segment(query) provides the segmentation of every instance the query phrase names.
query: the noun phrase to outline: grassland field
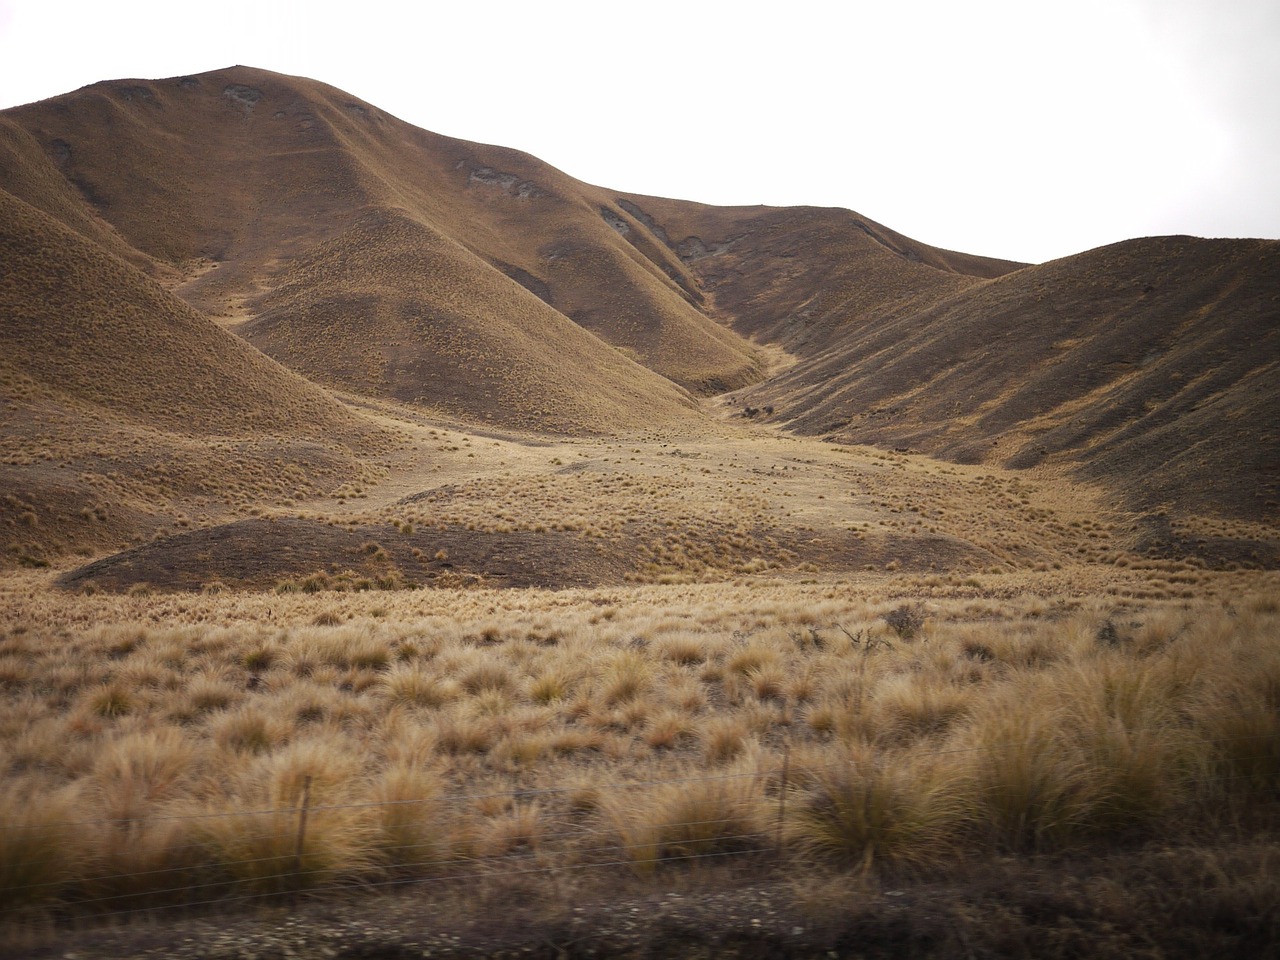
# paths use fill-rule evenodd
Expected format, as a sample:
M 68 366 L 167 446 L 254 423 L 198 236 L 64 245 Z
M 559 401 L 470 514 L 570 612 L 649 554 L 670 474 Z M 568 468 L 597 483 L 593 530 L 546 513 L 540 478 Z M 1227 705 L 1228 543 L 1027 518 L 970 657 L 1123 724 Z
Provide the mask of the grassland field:
M 665 884 L 723 858 L 742 876 L 848 890 L 950 877 L 997 862 L 1151 849 L 1270 850 L 1280 762 L 1280 589 L 1275 572 L 1139 551 L 1140 525 L 1096 491 L 1044 471 L 1016 473 L 799 439 L 735 418 L 722 400 L 700 429 L 608 439 L 563 440 L 465 428 L 382 407 L 386 428 L 402 434 L 357 485 L 325 497 L 244 511 L 235 504 L 141 547 L 127 568 L 76 580 L 65 568 L 9 571 L 0 583 L 1 895 L 9 922 L 32 931 L 60 916 L 117 918 L 165 904 L 234 903 L 305 889 L 316 895 L 511 868 L 574 872 L 611 864 L 635 882 Z M 166 544 L 241 520 L 348 533 L 350 563 L 261 565 L 258 583 L 237 582 L 236 554 L 172 554 Z M 485 535 L 506 547 L 455 566 L 448 550 Z M 602 556 L 616 561 L 606 583 L 567 586 Z M 174 555 L 196 564 L 196 576 L 165 569 Z M 1226 521 L 1200 521 L 1200 531 L 1235 531 Z

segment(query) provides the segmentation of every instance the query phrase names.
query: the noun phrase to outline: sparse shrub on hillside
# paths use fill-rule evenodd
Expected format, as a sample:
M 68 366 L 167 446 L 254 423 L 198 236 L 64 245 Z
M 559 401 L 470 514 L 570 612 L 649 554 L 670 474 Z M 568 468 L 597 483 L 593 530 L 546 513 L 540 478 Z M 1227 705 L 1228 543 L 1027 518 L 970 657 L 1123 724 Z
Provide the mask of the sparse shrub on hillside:
M 925 614 L 923 608 L 920 604 L 903 604 L 882 615 L 881 619 L 892 629 L 900 640 L 910 640 L 915 638 L 925 623 Z

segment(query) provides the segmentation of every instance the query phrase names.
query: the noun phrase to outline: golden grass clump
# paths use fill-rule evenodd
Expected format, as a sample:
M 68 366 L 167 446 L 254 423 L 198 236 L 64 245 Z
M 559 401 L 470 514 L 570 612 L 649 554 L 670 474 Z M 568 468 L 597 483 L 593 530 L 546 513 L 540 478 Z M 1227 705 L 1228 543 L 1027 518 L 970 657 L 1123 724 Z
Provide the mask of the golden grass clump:
M 974 697 L 972 691 L 926 675 L 898 675 L 888 677 L 879 683 L 869 704 L 866 728 L 878 741 L 889 743 L 939 737 L 959 722 L 971 709 Z
M 438 772 L 411 763 L 397 762 L 381 771 L 366 801 L 374 805 L 375 847 L 384 865 L 395 874 L 419 874 L 430 869 L 448 854 L 451 830 L 440 798 L 445 789 Z
M 157 731 L 131 733 L 109 742 L 97 757 L 91 777 L 101 815 L 110 820 L 137 820 L 149 813 L 157 803 L 177 796 L 192 771 L 200 747 L 179 729 L 163 728 Z
M 399 663 L 392 666 L 380 677 L 379 684 L 391 703 L 430 708 L 438 708 L 459 698 L 463 694 L 464 686 L 450 678 L 441 678 L 437 672 L 417 663 Z
M 276 711 L 266 709 L 263 705 L 255 703 L 224 712 L 211 719 L 207 728 L 208 735 L 219 748 L 234 753 L 258 754 L 270 751 L 287 741 L 295 731 L 294 723 Z
M 377 831 L 368 807 L 350 806 L 362 770 L 350 750 L 327 738 L 296 743 L 252 761 L 229 786 L 225 794 L 197 806 L 196 835 L 206 850 L 214 869 L 236 884 L 237 889 L 255 892 L 271 892 L 320 886 L 340 876 L 358 876 L 374 867 Z M 296 848 L 303 801 L 309 809 L 300 857 Z
M 962 799 L 945 777 L 948 771 L 935 765 L 864 753 L 858 757 L 818 769 L 792 797 L 784 827 L 787 845 L 804 856 L 864 872 L 880 867 L 902 868 L 935 867 L 958 848 L 958 829 L 967 813 Z
M 659 863 L 708 857 L 766 847 L 763 784 L 758 774 L 741 770 L 717 775 L 699 775 L 695 769 L 679 782 L 624 791 L 606 796 L 601 808 L 628 860 L 641 872 L 651 872 Z
M 652 681 L 652 668 L 646 656 L 637 651 L 623 649 L 607 660 L 601 673 L 601 684 L 599 695 L 604 705 L 613 707 L 632 702 L 647 692 Z
M 735 760 L 746 748 L 750 729 L 741 717 L 723 716 L 707 720 L 701 725 L 699 733 L 702 749 L 702 757 L 705 764 L 712 768 L 722 766 Z
M 1024 708 L 1019 703 L 997 704 L 987 714 L 978 716 L 962 741 L 971 752 L 955 771 L 964 777 L 962 789 L 972 804 L 973 829 L 988 835 L 981 840 L 1003 850 L 1036 851 L 1051 849 L 1070 839 L 1082 826 L 1087 812 L 1086 787 L 1087 771 L 1080 756 L 1062 739 L 1057 718 Z
M 1243 794 L 1243 800 L 1274 796 L 1280 784 L 1280 646 L 1273 642 L 1260 649 L 1248 634 L 1235 634 L 1206 669 L 1215 680 L 1211 688 L 1192 691 L 1190 711 L 1207 738 L 1216 782 L 1230 784 L 1233 790 L 1222 790 L 1223 795 Z M 1255 599 L 1245 625 L 1273 640 L 1280 634 L 1280 619 L 1273 604 Z M 1219 632 L 1210 625 L 1201 629 L 1211 634 Z
M 91 832 L 78 822 L 81 809 L 75 788 L 32 794 L 32 782 L 11 782 L 0 789 L 0 813 L 4 827 L 0 832 L 0 915 L 29 906 L 58 899 L 68 880 L 82 875 L 91 866 L 89 845 Z

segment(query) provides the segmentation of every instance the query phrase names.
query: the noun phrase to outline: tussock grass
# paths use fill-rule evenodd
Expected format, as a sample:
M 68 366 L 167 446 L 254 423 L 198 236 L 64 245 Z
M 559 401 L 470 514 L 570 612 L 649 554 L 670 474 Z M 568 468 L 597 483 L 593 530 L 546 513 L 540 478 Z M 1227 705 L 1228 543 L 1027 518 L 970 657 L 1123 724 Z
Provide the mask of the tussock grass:
M 1053 717 L 1021 708 L 1021 704 L 1000 704 L 976 722 L 964 743 L 972 752 L 961 768 L 968 777 L 963 790 L 970 795 L 975 830 L 988 835 L 982 839 L 1001 849 L 1017 851 L 1044 851 L 1070 839 L 1083 825 L 1086 813 L 1085 791 L 1087 771 L 1081 759 L 1060 736 L 1060 727 Z
M 207 729 L 207 734 L 217 746 L 227 751 L 253 754 L 266 752 L 285 742 L 294 731 L 294 724 L 279 713 L 255 704 L 240 707 L 234 710 L 222 713 L 210 720 Z
M 33 797 L 22 785 L 10 783 L 0 794 L 0 807 L 4 812 L 4 829 L 0 831 L 0 914 L 59 898 L 67 883 L 83 873 L 90 863 L 86 840 L 74 824 L 78 809 L 75 787 Z
M 696 770 L 685 770 L 686 781 L 607 796 L 603 804 L 603 812 L 626 856 L 639 872 L 651 872 L 661 860 L 696 858 L 702 855 L 751 850 L 765 846 L 762 779 L 739 770 L 730 775 L 701 777 Z
M 450 678 L 441 678 L 438 673 L 418 663 L 394 664 L 378 681 L 392 703 L 431 708 L 438 708 L 462 696 L 462 685 Z
M 877 756 L 869 751 L 844 763 L 821 767 L 797 793 L 784 826 L 788 844 L 803 856 L 866 872 L 883 865 L 894 868 L 934 867 L 958 848 L 959 828 L 967 812 L 962 797 L 945 778 L 946 770 L 938 765 Z
M 438 772 L 410 762 L 399 761 L 389 766 L 382 772 L 369 795 L 369 802 L 376 805 L 373 812 L 375 834 L 373 845 L 386 867 L 395 872 L 419 875 L 443 858 L 449 847 L 448 815 L 439 801 L 445 787 Z
M 211 895 L 242 889 L 268 893 L 378 877 L 429 874 L 462 857 L 498 857 L 514 852 L 589 860 L 604 834 L 640 872 L 661 870 L 666 860 L 773 848 L 781 836 L 784 858 L 863 873 L 921 874 L 975 857 L 1088 849 L 1152 838 L 1199 837 L 1275 817 L 1280 661 L 1274 642 L 1280 616 L 1269 604 L 1090 603 L 1047 617 L 1043 600 L 932 600 L 926 624 L 910 642 L 877 632 L 874 605 L 821 582 L 810 586 L 686 586 L 559 594 L 465 591 L 406 597 L 372 615 L 383 597 L 351 595 L 336 625 L 320 624 L 307 597 L 197 595 L 187 624 L 138 626 L 135 598 L 77 597 L 56 613 L 22 606 L 31 628 L 0 639 L 0 658 L 9 665 L 0 722 L 6 792 L 0 822 L 22 825 L 43 863 L 6 881 L 10 906 L 110 896 L 141 898 L 163 887 L 141 876 L 210 884 Z M 295 847 L 303 789 L 311 806 L 300 870 Z M 40 827 L 42 810 L 80 826 L 60 835 Z M 784 742 L 793 760 L 784 798 L 779 773 Z M 101 709 L 109 693 L 128 707 Z

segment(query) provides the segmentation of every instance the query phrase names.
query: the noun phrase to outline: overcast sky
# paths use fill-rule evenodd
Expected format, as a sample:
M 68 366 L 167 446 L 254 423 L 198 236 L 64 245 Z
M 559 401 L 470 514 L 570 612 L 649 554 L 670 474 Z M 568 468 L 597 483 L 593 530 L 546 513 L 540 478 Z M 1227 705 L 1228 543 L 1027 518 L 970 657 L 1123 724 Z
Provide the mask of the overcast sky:
M 1039 262 L 1130 237 L 1171 233 L 1280 237 L 1280 3 L 1275 0 L 916 0 L 912 3 L 785 0 L 762 6 L 694 0 L 633 3 L 483 0 L 394 4 L 373 0 L 188 4 L 150 0 L 0 0 L 0 108 L 41 99 L 104 79 L 172 77 L 241 63 L 328 82 L 412 123 L 442 134 L 523 149 L 583 180 L 624 190 L 722 204 L 846 206 L 920 241 L 975 253 Z

